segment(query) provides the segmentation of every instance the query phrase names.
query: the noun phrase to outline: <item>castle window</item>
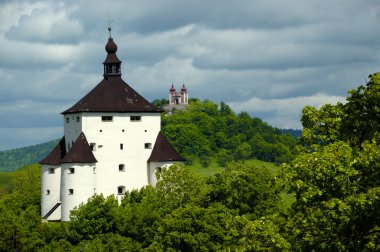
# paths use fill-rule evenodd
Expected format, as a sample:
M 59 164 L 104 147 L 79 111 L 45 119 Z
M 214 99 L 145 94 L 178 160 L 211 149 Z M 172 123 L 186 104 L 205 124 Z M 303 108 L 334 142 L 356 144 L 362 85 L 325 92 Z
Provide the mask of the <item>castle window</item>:
M 66 117 L 66 123 L 69 123 L 69 119 L 70 121 L 69 117 Z
M 118 195 L 122 195 L 125 194 L 125 186 L 120 186 L 116 189 L 118 190 Z
M 76 122 L 80 122 L 80 117 L 78 115 L 76 118 Z
M 75 172 L 75 168 L 72 168 L 72 167 L 68 169 L 68 174 L 74 174 Z
M 54 174 L 55 173 L 55 169 L 53 168 L 48 168 L 48 173 L 50 174 Z
M 90 148 L 92 151 L 96 151 L 96 143 L 90 143 Z
M 151 149 L 152 148 L 152 144 L 150 143 L 146 143 L 144 145 L 146 150 L 147 149 Z
M 123 164 L 119 164 L 119 172 L 125 172 L 125 165 Z
M 50 195 L 50 190 L 48 190 L 50 189 L 46 190 L 46 195 Z
M 68 193 L 69 195 L 73 195 L 74 193 L 74 189 L 68 189 Z
M 113 116 L 102 116 L 102 121 L 104 122 L 108 122 L 113 121 Z
M 130 121 L 134 122 L 141 121 L 141 116 L 131 116 L 130 119 Z
M 121 142 L 120 146 L 120 150 L 123 150 L 123 144 Z

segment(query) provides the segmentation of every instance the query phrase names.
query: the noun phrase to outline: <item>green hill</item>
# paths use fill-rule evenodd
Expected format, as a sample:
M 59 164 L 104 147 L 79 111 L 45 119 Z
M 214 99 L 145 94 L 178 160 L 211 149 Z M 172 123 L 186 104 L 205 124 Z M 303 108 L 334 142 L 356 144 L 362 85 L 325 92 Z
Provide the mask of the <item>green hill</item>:
M 58 143 L 59 139 L 54 140 L 44 143 L 10 150 L 2 151 L 0 153 L 0 171 L 5 172 L 18 170 L 21 167 L 31 164 L 37 163 L 48 154 L 57 143 Z

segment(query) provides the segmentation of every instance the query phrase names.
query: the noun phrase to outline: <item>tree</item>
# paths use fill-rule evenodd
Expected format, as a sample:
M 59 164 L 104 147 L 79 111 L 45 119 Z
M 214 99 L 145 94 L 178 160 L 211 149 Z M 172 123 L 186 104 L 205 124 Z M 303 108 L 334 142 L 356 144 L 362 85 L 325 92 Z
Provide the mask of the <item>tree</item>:
M 292 163 L 284 166 L 283 175 L 289 190 L 295 192 L 296 200 L 292 207 L 287 232 L 293 245 L 292 250 L 341 251 L 350 251 L 375 250 L 380 247 L 378 240 L 379 235 L 380 219 L 378 214 L 380 210 L 380 150 L 379 141 L 380 75 L 377 73 L 370 76 L 371 80 L 365 87 L 361 85 L 358 89 L 349 91 L 346 104 L 324 105 L 319 110 L 307 106 L 303 111 L 302 121 L 304 128 L 301 139 L 303 146 Z
M 74 208 L 70 215 L 71 221 L 69 227 L 69 231 L 72 233 L 71 238 L 73 242 L 77 242 L 83 239 L 93 239 L 95 235 L 109 233 L 114 233 L 116 230 L 116 224 L 115 219 L 116 210 L 118 206 L 118 202 L 116 198 L 112 195 L 106 198 L 103 197 L 103 195 L 94 195 L 88 200 L 87 204 L 82 204 L 78 207 Z
M 235 210 L 240 214 L 246 214 L 255 219 L 274 212 L 278 203 L 279 199 L 274 182 L 274 176 L 269 170 L 264 167 L 259 167 L 247 162 L 234 162 L 228 164 L 226 170 L 211 177 L 209 182 L 212 188 L 210 193 L 211 201 L 221 203 L 228 208 Z

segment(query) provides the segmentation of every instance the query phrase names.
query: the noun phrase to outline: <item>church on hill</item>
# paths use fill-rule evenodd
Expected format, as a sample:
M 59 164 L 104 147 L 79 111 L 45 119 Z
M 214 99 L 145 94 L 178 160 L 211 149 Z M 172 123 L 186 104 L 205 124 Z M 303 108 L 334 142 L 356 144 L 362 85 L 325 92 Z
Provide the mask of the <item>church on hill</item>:
M 50 154 L 41 161 L 41 215 L 43 219 L 69 221 L 71 210 L 95 194 L 114 195 L 119 199 L 129 190 L 141 188 L 146 185 L 155 185 L 157 181 L 155 175 L 156 171 L 185 159 L 177 152 L 161 132 L 161 110 L 150 103 L 121 78 L 121 62 L 116 54 L 118 48 L 111 35 L 105 47 L 107 56 L 104 62 L 104 79 L 74 105 L 63 112 L 64 136 Z

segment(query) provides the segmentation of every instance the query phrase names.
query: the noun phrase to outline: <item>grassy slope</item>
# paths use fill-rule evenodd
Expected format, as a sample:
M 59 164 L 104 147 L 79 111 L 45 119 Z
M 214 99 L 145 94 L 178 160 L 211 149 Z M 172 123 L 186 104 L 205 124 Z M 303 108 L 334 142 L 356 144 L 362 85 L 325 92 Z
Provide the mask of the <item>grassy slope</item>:
M 193 165 L 189 165 L 190 169 L 197 173 L 207 177 L 211 176 L 224 170 L 226 168 L 219 166 L 215 160 L 211 160 L 210 166 L 206 167 L 202 167 L 200 163 L 201 162 L 196 161 Z M 252 159 L 252 160 L 245 161 L 251 163 L 257 166 L 264 166 L 275 174 L 279 172 L 280 167 L 272 163 L 261 161 L 256 159 Z

